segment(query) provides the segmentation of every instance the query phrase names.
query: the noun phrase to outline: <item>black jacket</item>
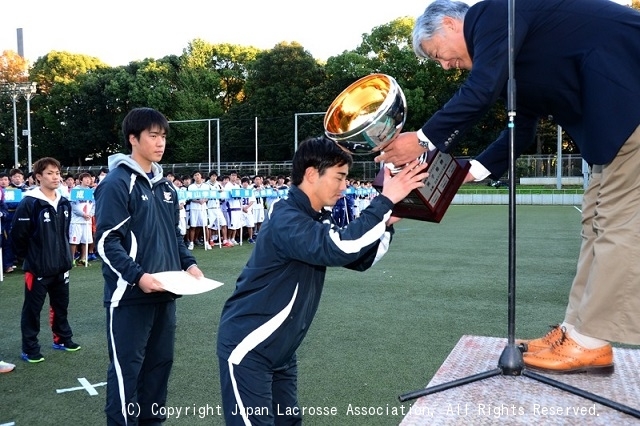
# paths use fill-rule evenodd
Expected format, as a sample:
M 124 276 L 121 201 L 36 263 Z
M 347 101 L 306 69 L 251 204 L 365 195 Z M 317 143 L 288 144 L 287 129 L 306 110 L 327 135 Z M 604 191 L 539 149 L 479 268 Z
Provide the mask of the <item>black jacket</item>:
M 23 271 L 32 273 L 37 277 L 52 276 L 69 271 L 72 267 L 72 260 L 69 242 L 69 230 L 71 214 L 71 205 L 67 198 L 58 196 L 56 209 L 38 188 L 37 188 L 23 193 L 23 198 L 17 208 L 12 220 L 11 239 L 13 246 L 18 257 L 24 258 Z

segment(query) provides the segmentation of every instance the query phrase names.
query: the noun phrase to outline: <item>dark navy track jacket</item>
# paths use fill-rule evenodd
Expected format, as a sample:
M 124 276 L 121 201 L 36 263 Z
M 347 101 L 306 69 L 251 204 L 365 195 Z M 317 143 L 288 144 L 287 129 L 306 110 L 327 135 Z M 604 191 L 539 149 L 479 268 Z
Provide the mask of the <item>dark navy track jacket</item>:
M 154 163 L 154 177 L 150 180 L 136 162 L 125 154 L 117 154 L 109 157 L 109 173 L 99 184 L 95 192 L 95 199 L 97 226 L 96 237 L 98 251 L 103 261 L 103 274 L 105 278 L 104 301 L 105 307 L 168 301 L 177 298 L 174 294 L 167 292 L 144 293 L 136 284 L 144 273 L 185 270 L 197 262 L 185 245 L 178 227 L 179 217 L 179 206 L 176 190 L 170 182 L 162 176 L 162 168 Z
M 386 227 L 385 223 L 390 215 L 394 204 L 383 195 L 376 196 L 358 218 L 342 229 L 336 226 L 328 210 L 321 213 L 313 210 L 307 195 L 294 185 L 289 191 L 288 198 L 277 201 L 272 205 L 267 219 L 261 228 L 255 249 L 237 281 L 235 291 L 223 307 L 218 336 L 218 355 L 236 365 L 241 362 L 258 363 L 273 368 L 285 366 L 292 360 L 296 350 L 305 336 L 317 310 L 324 282 L 327 266 L 343 266 L 356 270 L 367 270 L 387 251 L 393 231 L 392 227 Z

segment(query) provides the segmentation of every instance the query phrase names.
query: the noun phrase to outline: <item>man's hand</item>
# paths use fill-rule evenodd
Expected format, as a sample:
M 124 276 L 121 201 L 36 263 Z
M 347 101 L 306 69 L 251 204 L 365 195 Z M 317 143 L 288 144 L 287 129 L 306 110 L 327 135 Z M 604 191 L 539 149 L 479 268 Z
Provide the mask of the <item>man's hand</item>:
M 463 182 L 464 183 L 466 183 L 471 182 L 475 180 L 475 177 L 469 172 L 468 172 Z
M 138 285 L 144 293 L 161 292 L 165 291 L 160 282 L 154 278 L 151 274 L 146 273 L 139 279 Z
M 196 278 L 200 278 L 204 277 L 204 276 L 203 272 L 199 269 L 197 265 L 190 266 L 187 270 L 188 273 Z
M 403 218 L 395 216 L 392 215 L 387 221 L 386 224 L 386 226 L 390 226 L 398 222 Z
M 415 159 L 412 161 L 399 172 L 392 177 L 390 169 L 386 167 L 384 169 L 384 181 L 382 190 L 382 194 L 391 200 L 395 204 L 402 200 L 414 189 L 424 187 L 423 181 L 429 176 L 425 171 L 427 167 L 427 163 L 420 164 L 419 160 Z
M 397 167 L 402 167 L 411 162 L 422 155 L 426 150 L 418 144 L 417 132 L 408 132 L 400 134 L 386 146 L 384 147 L 382 153 L 373 159 L 377 162 L 391 163 Z

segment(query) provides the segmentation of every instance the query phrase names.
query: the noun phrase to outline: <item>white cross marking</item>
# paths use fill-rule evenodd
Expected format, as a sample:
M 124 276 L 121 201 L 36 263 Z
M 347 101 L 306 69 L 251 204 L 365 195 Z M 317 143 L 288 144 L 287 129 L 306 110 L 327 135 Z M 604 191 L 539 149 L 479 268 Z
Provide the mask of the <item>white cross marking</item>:
M 78 380 L 82 386 L 64 389 L 57 389 L 56 392 L 58 394 L 72 391 L 81 390 L 85 390 L 92 396 L 99 395 L 95 388 L 100 386 L 104 386 L 108 383 L 102 382 L 93 385 L 85 378 L 78 378 Z

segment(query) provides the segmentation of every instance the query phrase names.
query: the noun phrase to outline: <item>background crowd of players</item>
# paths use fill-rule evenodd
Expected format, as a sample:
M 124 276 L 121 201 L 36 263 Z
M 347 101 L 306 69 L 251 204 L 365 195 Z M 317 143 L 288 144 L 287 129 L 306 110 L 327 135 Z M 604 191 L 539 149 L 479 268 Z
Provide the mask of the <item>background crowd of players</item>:
M 260 227 L 271 204 L 280 197 L 285 196 L 289 186 L 289 179 L 284 176 L 247 176 L 239 177 L 237 172 L 220 176 L 215 172 L 206 173 L 195 171 L 188 175 L 177 175 L 170 172 L 165 175 L 179 191 L 223 191 L 227 194 L 233 189 L 252 189 L 250 197 L 219 199 L 184 199 L 180 205 L 180 230 L 190 251 L 199 246 L 208 249 L 215 247 L 229 248 L 246 242 L 253 245 L 258 237 Z M 2 266 L 4 273 L 12 273 L 19 265 L 11 245 L 9 234 L 14 212 L 19 202 L 5 202 L 5 191 L 26 191 L 36 186 L 32 175 L 16 168 L 7 173 L 0 172 L 0 202 L 2 254 Z M 95 209 L 93 200 L 72 200 L 73 209 L 69 237 L 75 266 L 88 266 L 99 257 L 94 249 L 95 219 Z M 332 214 L 338 225 L 344 226 L 358 216 L 360 211 L 367 207 L 376 191 L 367 191 L 366 195 L 348 193 L 333 207 Z M 97 175 L 90 171 L 65 175 L 59 190 L 62 196 L 69 198 L 73 189 L 94 189 L 109 171 L 104 167 Z M 371 189 L 371 183 L 351 179 L 347 187 Z M 260 197 L 258 190 L 275 189 L 270 197 Z

